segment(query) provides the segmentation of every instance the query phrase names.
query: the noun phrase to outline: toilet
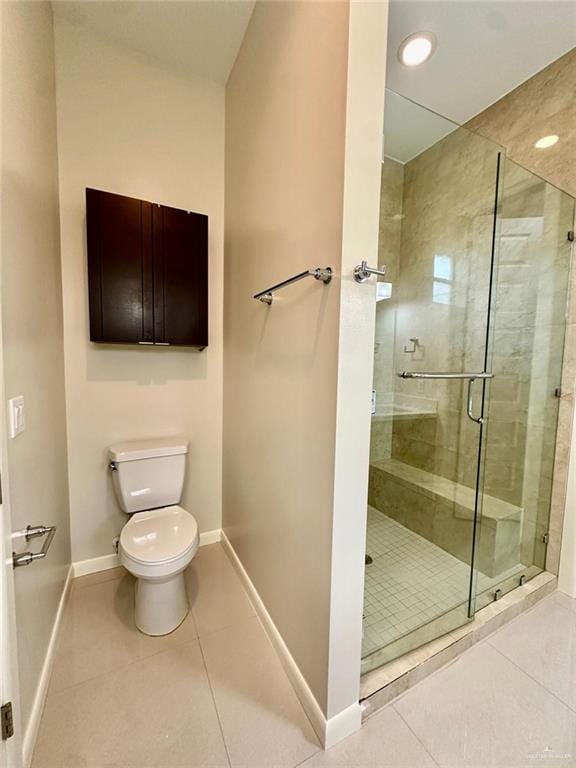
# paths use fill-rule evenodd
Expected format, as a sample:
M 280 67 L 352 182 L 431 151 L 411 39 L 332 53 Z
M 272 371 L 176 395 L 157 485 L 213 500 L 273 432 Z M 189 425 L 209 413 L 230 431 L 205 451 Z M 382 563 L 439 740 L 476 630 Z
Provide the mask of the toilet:
M 137 579 L 135 587 L 135 624 L 144 634 L 156 636 L 168 634 L 177 628 L 185 618 L 189 609 L 183 572 L 193 559 L 199 544 L 198 526 L 194 517 L 179 504 L 183 488 L 188 440 L 184 438 L 163 438 L 119 443 L 108 448 L 114 488 L 120 506 L 130 517 L 120 534 L 118 549 L 120 563 Z

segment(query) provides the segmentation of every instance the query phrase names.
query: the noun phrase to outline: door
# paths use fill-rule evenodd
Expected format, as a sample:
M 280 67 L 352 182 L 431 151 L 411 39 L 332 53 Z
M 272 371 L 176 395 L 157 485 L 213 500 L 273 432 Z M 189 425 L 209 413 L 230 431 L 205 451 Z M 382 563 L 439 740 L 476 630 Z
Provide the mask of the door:
M 490 371 L 485 365 L 494 260 L 494 227 L 500 148 L 479 136 L 434 116 L 435 134 L 444 137 L 402 163 L 385 156 L 382 171 L 381 263 L 387 264 L 386 285 L 380 285 L 377 293 L 374 383 L 375 399 L 371 438 L 363 664 L 366 672 L 468 622 L 473 612 L 472 578 L 477 540 L 478 480 L 480 470 L 484 386 Z
M 486 386 L 486 423 L 482 436 L 482 457 L 478 501 L 480 511 L 477 542 L 475 595 L 477 610 L 540 573 L 546 566 L 558 417 L 562 394 L 562 372 L 575 205 L 573 198 L 507 158 L 502 160 L 499 181 L 499 198 L 495 235 L 495 251 L 490 318 L 486 351 L 486 366 L 495 376 Z
M 0 705 L 7 708 L 2 716 L 3 723 L 0 744 L 0 768 L 21 768 L 21 731 L 19 719 L 19 698 L 16 635 L 16 623 L 12 557 L 12 530 L 8 491 L 8 477 L 6 461 L 5 439 L 6 435 L 4 417 L 0 416 L 0 463 L 1 485 L 0 514 L 1 531 L 0 542 Z M 0 402 L 5 402 L 4 396 L 1 342 L 0 337 Z M 14 733 L 10 737 L 7 720 L 11 710 Z
M 153 313 L 151 226 L 151 204 L 141 200 L 91 189 L 86 189 L 89 293 L 90 315 L 90 341 L 116 343 L 150 343 L 154 342 Z
M 154 321 L 155 343 L 160 344 L 192 345 L 204 348 L 208 343 L 208 216 L 165 206 L 154 205 L 152 209 L 154 248 Z

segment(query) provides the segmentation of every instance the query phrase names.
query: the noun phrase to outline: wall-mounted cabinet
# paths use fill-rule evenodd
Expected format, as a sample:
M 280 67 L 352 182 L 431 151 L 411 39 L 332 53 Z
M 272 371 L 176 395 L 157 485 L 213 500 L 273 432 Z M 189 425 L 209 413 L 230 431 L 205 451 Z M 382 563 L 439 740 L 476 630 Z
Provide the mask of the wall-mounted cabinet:
M 86 189 L 90 333 L 91 341 L 105 343 L 134 343 L 148 345 L 184 345 L 203 349 L 208 343 L 208 216 L 98 190 Z

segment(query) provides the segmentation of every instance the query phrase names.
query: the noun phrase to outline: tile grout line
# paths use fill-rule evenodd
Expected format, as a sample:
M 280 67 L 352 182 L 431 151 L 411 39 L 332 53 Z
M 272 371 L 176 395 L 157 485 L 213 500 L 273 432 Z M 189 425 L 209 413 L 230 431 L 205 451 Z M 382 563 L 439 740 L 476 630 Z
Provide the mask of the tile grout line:
M 215 695 L 202 644 L 200 637 L 198 637 L 198 642 L 209 687 L 220 731 L 228 762 L 229 767 L 231 768 L 232 764 L 225 736 Z
M 509 657 L 498 648 L 491 642 L 489 637 L 486 641 L 490 646 L 494 650 L 504 659 L 520 672 L 531 680 L 553 697 L 571 712 L 576 715 L 576 708 L 564 701 L 555 693 L 540 681 L 534 677 L 528 672 L 517 664 L 514 660 Z
M 427 754 L 428 754 L 434 765 L 440 768 L 440 765 L 419 736 L 416 732 L 392 702 L 391 708 L 400 718 L 422 747 Z

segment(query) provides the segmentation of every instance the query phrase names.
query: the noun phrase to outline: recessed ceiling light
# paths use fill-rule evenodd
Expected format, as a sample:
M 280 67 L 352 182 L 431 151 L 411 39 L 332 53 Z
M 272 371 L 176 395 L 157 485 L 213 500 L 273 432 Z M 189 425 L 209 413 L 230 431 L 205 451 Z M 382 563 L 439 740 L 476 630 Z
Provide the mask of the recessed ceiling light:
M 559 140 L 559 135 L 548 135 L 538 140 L 535 144 L 535 148 L 542 149 L 548 148 L 556 144 Z
M 403 41 L 399 47 L 398 52 L 399 61 L 406 66 L 412 67 L 420 65 L 429 59 L 435 51 L 437 42 L 436 37 L 432 32 L 423 31 L 412 34 Z

